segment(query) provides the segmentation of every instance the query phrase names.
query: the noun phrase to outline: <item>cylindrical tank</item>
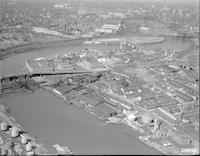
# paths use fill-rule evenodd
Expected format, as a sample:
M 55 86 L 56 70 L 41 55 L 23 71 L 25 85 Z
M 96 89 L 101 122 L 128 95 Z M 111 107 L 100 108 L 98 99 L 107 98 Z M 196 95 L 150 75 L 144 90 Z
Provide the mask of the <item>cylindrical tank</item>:
M 133 114 L 129 114 L 127 118 L 128 118 L 129 121 L 135 121 L 136 120 L 136 116 Z
M 152 123 L 150 122 L 154 119 L 147 113 L 146 113 L 142 115 L 142 119 L 143 123 L 147 123 L 145 124 Z
M 141 101 L 141 97 L 139 95 L 136 99 L 137 101 Z
M 34 155 L 34 151 L 29 151 L 25 154 L 28 156 L 30 156 Z
M 8 124 L 6 122 L 2 122 L 0 126 L 1 126 L 1 130 L 4 131 L 8 130 Z
M 20 156 L 22 153 L 23 149 L 22 149 L 20 144 L 16 144 L 14 147 L 14 151 L 16 151 Z
M 7 155 L 7 152 L 6 148 L 1 148 L 1 155 Z
M 19 136 L 19 129 L 15 127 L 14 126 L 11 130 L 11 135 L 12 137 L 16 137 Z
M 28 138 L 26 136 L 22 135 L 21 136 L 21 142 L 22 144 L 26 144 L 28 142 Z
M 26 151 L 28 151 L 28 152 L 32 150 L 33 148 L 32 144 L 30 142 L 26 144 Z

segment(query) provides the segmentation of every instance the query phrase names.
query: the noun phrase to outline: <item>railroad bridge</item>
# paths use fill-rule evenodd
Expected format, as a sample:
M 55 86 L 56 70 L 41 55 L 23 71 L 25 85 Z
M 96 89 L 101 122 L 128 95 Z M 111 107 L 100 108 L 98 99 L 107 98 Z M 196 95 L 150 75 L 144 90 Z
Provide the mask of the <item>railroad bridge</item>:
M 45 72 L 31 73 L 27 73 L 15 74 L 3 76 L 0 80 L 1 82 L 1 84 L 6 81 L 10 81 L 22 78 L 27 79 L 29 79 L 33 77 L 49 76 L 60 75 L 69 75 L 84 74 L 91 74 L 91 72 L 83 71 L 71 71 L 67 72 Z
M 0 80 L 0 91 L 3 91 L 9 89 L 20 88 L 27 87 L 32 85 L 42 83 L 46 83 L 44 82 L 36 82 L 31 78 L 37 77 L 50 76 L 54 76 L 65 75 L 67 79 L 74 78 L 79 78 L 76 80 L 80 81 L 81 80 L 80 84 L 92 83 L 98 80 L 107 72 L 110 70 L 98 71 L 99 72 L 91 71 L 86 71 L 70 70 L 72 71 L 62 72 L 47 72 L 29 73 L 22 73 L 9 75 L 3 76 Z

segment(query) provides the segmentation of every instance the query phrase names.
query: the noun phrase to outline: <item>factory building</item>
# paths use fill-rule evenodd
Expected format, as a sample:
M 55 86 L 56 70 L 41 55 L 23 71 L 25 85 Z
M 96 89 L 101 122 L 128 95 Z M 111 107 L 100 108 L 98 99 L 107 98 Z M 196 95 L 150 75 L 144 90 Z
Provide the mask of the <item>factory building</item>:
M 99 33 L 109 33 L 107 34 L 112 33 L 113 33 L 113 30 L 111 29 L 100 28 L 96 28 L 95 31 Z
M 102 64 L 97 61 L 94 60 L 90 58 L 86 59 L 88 60 L 85 60 L 81 59 L 83 60 L 80 59 L 76 64 L 81 67 L 87 69 L 105 69 L 105 68 Z
M 198 142 L 199 142 L 199 132 L 193 128 L 191 127 L 189 123 L 185 123 L 181 125 L 180 124 L 180 129 L 184 129 L 188 136 L 194 141 L 194 140 Z
M 121 24 L 116 24 L 118 25 L 112 24 L 105 24 L 101 27 L 104 29 L 110 29 L 114 31 L 119 31 L 119 30 L 121 26 Z
M 142 116 L 142 122 L 146 124 L 148 124 L 152 122 L 153 121 L 153 117 L 149 114 L 148 113 L 144 113 Z
M 99 104 L 99 101 L 97 101 L 93 99 L 89 98 L 86 96 L 80 94 L 76 94 L 78 93 L 73 91 L 72 92 L 71 94 L 77 99 L 79 100 L 77 101 L 81 101 L 85 103 L 89 106 L 93 107 Z
M 95 32 L 104 33 L 113 33 L 119 31 L 121 27 L 121 24 L 104 24 L 101 28 L 97 28 L 96 27 Z
M 96 115 L 100 117 L 110 117 L 112 113 L 113 114 L 115 114 L 113 113 L 117 111 L 112 107 L 111 107 L 105 103 L 102 103 L 94 107 L 94 110 L 93 110 Z
M 141 25 L 139 29 L 140 31 L 140 32 L 144 33 L 148 33 L 150 29 L 149 27 L 142 26 Z
M 173 115 L 169 113 L 165 110 L 161 108 L 158 108 L 153 111 L 154 112 L 158 115 L 158 118 L 162 119 L 162 120 L 168 124 L 168 125 L 173 126 L 175 125 L 175 121 L 177 120 Z
M 169 129 L 168 134 L 167 132 L 167 136 L 171 137 L 171 138 L 180 144 L 183 145 L 191 144 L 191 140 L 192 141 L 190 137 L 185 134 L 187 133 L 183 133 L 179 130 Z

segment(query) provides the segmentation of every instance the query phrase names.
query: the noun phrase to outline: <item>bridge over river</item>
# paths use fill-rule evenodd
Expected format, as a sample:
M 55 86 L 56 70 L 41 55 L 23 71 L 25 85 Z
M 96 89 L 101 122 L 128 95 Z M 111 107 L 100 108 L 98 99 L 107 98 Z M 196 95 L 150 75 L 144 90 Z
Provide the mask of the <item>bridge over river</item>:
M 55 76 L 64 75 L 66 79 L 77 77 L 81 77 L 84 79 L 80 82 L 83 83 L 88 83 L 91 77 L 91 76 L 96 78 L 99 79 L 104 73 L 108 71 L 109 70 L 104 70 L 96 72 L 92 71 L 88 71 L 81 70 L 83 71 L 77 70 L 70 70 L 66 72 L 43 72 L 23 73 L 19 73 L 3 76 L 0 80 L 1 88 L 0 86 L 0 91 L 3 92 L 6 90 L 12 90 L 21 88 L 27 92 L 32 92 L 30 86 L 35 86 L 38 84 L 44 83 L 48 81 L 43 81 L 37 82 L 33 79 L 32 78 L 36 77 L 51 76 Z

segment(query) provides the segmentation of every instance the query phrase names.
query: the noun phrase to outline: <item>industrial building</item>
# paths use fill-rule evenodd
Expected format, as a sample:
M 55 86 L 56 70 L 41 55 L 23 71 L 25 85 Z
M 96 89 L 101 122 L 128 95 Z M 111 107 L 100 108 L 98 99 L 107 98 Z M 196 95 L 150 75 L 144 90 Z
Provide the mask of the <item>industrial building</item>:
M 105 24 L 100 28 L 96 28 L 95 31 L 101 33 L 114 33 L 119 31 L 121 27 L 121 24 L 115 24 L 117 25 L 111 24 Z

